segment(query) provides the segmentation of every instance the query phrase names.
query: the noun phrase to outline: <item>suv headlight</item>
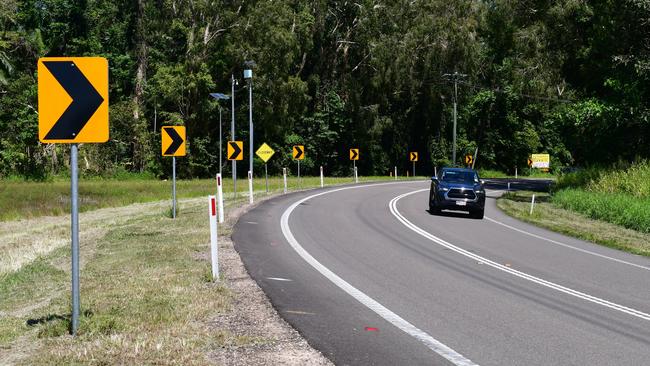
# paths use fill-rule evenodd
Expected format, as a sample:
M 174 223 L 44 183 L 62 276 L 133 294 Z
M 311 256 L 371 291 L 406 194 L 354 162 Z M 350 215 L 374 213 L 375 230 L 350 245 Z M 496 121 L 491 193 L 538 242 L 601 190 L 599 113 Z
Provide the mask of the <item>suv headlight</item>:
M 449 191 L 449 188 L 445 187 L 441 187 L 441 189 L 440 187 L 441 191 L 445 192 Z

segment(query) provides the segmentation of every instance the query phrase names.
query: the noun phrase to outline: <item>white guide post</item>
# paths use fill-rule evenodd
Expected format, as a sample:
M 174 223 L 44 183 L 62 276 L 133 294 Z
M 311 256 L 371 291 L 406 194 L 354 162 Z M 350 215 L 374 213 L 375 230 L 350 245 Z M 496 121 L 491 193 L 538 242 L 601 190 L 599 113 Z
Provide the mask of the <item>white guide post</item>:
M 223 195 L 222 180 L 222 176 L 219 172 L 216 176 L 217 182 L 217 198 L 219 223 L 223 223 L 224 221 L 224 209 L 225 211 L 224 204 Z
M 320 166 L 320 180 L 321 188 L 324 187 L 324 177 L 323 168 L 324 167 Z
M 217 213 L 217 207 L 216 197 L 210 194 L 209 199 L 209 219 L 211 242 L 211 253 L 212 275 L 214 280 L 218 280 L 219 276 L 218 257 L 218 248 Z
M 535 194 L 533 194 L 532 197 L 530 210 L 529 215 L 532 215 L 534 207 L 535 201 Z

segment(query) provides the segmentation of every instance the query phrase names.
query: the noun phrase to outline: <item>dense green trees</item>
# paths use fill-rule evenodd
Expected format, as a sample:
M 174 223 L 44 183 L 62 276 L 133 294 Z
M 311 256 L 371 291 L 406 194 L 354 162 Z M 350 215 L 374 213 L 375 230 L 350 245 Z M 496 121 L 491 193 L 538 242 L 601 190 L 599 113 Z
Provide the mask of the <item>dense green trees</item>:
M 290 145 L 303 142 L 307 148 L 306 172 L 315 173 L 321 164 L 332 174 L 350 174 L 347 148 L 360 147 L 362 156 L 359 166 L 362 174 L 386 174 L 394 164 L 404 171 L 408 166 L 407 151 L 420 151 L 420 171 L 432 172 L 434 164 L 450 164 L 453 85 L 441 75 L 457 71 L 467 75 L 459 85 L 459 157 L 479 147 L 479 166 L 508 170 L 524 166 L 528 153 L 551 152 L 553 166 L 607 163 L 649 156 L 650 124 L 649 90 L 650 86 L 650 1 L 646 0 L 524 0 L 332 1 L 92 0 L 2 0 L 0 12 L 0 176 L 17 175 L 39 178 L 67 170 L 67 146 L 41 145 L 37 140 L 36 59 L 45 56 L 103 56 L 109 58 L 111 139 L 107 144 L 81 146 L 82 168 L 87 173 L 112 174 L 120 170 L 167 175 L 169 161 L 159 156 L 160 125 L 185 123 L 190 138 L 189 157 L 179 160 L 181 174 L 186 177 L 210 176 L 218 166 L 218 104 L 207 95 L 214 91 L 230 93 L 230 75 L 240 79 L 236 94 L 237 136 L 248 139 L 248 89 L 241 77 L 244 61 L 255 61 L 253 85 L 256 146 L 265 141 L 279 152 L 270 162 L 271 173 L 290 163 Z M 229 134 L 229 103 L 223 102 L 225 139 Z

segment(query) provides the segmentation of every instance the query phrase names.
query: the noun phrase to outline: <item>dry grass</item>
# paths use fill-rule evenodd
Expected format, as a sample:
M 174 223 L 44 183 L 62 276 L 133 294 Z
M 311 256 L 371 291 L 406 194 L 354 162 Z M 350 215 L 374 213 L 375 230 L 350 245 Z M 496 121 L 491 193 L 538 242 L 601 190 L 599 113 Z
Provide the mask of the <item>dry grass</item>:
M 15 271 L 0 276 L 0 308 L 3 313 L 0 319 L 0 347 L 6 349 L 1 354 L 24 355 L 18 363 L 37 364 L 100 363 L 105 364 L 206 364 L 205 348 L 229 342 L 245 342 L 249 340 L 232 340 L 228 334 L 212 334 L 204 321 L 209 315 L 228 310 L 230 298 L 226 288 L 210 280 L 208 262 L 199 258 L 196 254 L 207 250 L 207 229 L 195 223 L 205 219 L 205 199 L 194 199 L 181 202 L 182 214 L 174 221 L 165 216 L 166 203 L 130 206 L 122 209 L 103 209 L 83 216 L 82 222 L 91 234 L 82 236 L 82 269 L 81 273 L 82 317 L 77 339 L 68 336 L 69 318 L 69 251 L 67 247 L 56 249 Z M 68 225 L 66 219 L 57 224 L 55 219 L 48 219 L 47 228 Z
M 275 326 L 269 329 L 271 309 L 260 290 L 253 297 L 249 289 L 257 286 L 247 275 L 246 290 L 235 287 L 227 280 L 212 282 L 208 258 L 209 246 L 206 201 L 204 197 L 180 200 L 178 218 L 168 218 L 169 201 L 136 204 L 119 208 L 105 208 L 81 214 L 81 320 L 77 338 L 70 337 L 70 277 L 69 216 L 47 217 L 0 223 L 0 251 L 8 254 L 0 259 L 0 364 L 122 364 L 201 365 L 229 361 L 231 355 L 253 360 L 258 364 L 273 364 L 280 356 L 289 357 L 287 364 L 327 364 L 326 360 L 316 353 L 288 326 L 282 331 L 281 319 L 274 318 Z M 266 325 L 242 333 L 237 326 L 215 326 L 227 324 L 234 315 L 246 318 L 245 323 Z M 225 267 L 239 265 L 237 279 L 241 280 L 245 273 L 231 243 Z M 246 197 L 226 196 L 226 204 L 232 213 L 249 201 Z M 264 318 L 255 318 L 259 314 L 243 313 L 238 308 L 252 303 L 268 315 Z M 229 235 L 235 220 L 231 217 L 220 230 L 220 236 Z
M 497 206 L 509 215 L 521 220 L 527 222 L 565 234 L 610 247 L 645 256 L 650 256 L 650 234 L 640 232 L 602 221 L 595 220 L 576 212 L 563 209 L 547 202 L 536 202 L 533 215 L 529 215 L 531 192 L 517 192 L 506 195 L 498 200 Z M 547 196 L 534 193 L 544 201 Z

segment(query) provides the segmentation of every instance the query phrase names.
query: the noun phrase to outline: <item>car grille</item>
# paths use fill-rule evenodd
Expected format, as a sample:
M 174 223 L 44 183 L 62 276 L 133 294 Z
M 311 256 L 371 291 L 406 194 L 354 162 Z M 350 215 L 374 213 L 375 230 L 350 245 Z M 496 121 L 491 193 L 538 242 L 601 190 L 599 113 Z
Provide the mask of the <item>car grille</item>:
M 474 191 L 472 190 L 451 189 L 448 194 L 447 196 L 450 198 L 459 199 L 468 199 L 472 200 L 476 198 Z

